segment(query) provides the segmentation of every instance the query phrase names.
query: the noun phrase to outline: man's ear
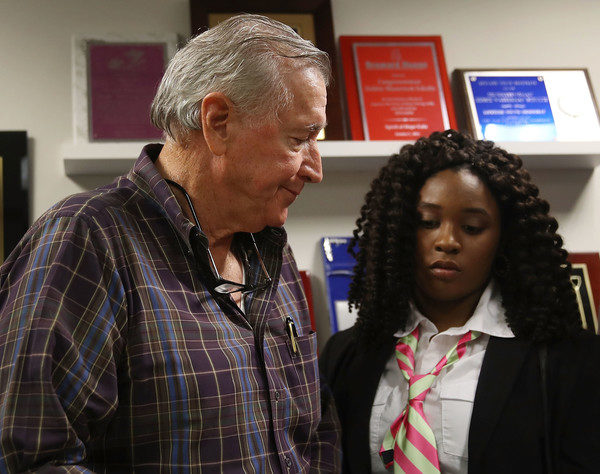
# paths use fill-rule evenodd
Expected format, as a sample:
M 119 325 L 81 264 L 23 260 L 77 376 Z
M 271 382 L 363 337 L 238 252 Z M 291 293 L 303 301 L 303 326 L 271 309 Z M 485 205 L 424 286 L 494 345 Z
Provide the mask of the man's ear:
M 229 99 L 223 94 L 219 92 L 213 92 L 205 96 L 200 107 L 200 115 L 202 127 L 202 131 L 207 145 L 213 154 L 217 156 L 223 155 L 226 150 L 226 144 L 230 134 L 230 124 L 232 117 L 233 109 L 233 105 Z

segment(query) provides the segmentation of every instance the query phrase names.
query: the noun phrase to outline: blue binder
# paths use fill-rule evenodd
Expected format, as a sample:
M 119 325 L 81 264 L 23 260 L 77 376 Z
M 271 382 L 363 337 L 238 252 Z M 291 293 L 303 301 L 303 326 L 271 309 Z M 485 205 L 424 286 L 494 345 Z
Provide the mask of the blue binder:
M 357 314 L 355 309 L 351 314 L 348 309 L 348 292 L 353 273 L 353 269 L 356 262 L 354 258 L 348 251 L 348 249 L 351 237 L 325 237 L 321 239 L 321 247 L 324 265 L 325 281 L 330 317 L 331 332 L 333 333 L 347 328 L 353 325 Z

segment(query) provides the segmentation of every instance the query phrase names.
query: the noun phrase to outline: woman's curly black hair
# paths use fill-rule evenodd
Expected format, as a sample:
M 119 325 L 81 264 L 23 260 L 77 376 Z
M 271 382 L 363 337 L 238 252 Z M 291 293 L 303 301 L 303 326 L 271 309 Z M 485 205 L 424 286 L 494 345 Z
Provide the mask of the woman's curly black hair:
M 540 190 L 531 182 L 529 174 L 522 166 L 522 160 L 487 141 L 476 140 L 453 130 L 434 133 L 402 148 L 399 154 L 393 155 L 372 183 L 354 230 L 350 248 L 357 261 L 349 292 L 349 305 L 359 310 L 355 329 L 358 340 L 370 348 L 388 340 L 399 329 L 404 329 L 409 315 L 409 305 L 414 289 L 415 236 L 419 219 L 417 204 L 420 190 L 428 178 L 442 170 L 452 168 L 468 168 L 487 185 L 499 206 L 501 218 L 501 241 L 494 266 L 504 268 L 493 275 L 499 284 L 507 323 L 517 337 L 539 342 L 562 338 L 582 330 L 578 309 L 570 278 L 570 267 L 561 237 L 556 232 L 558 223 L 549 213 L 549 204 L 538 196 Z

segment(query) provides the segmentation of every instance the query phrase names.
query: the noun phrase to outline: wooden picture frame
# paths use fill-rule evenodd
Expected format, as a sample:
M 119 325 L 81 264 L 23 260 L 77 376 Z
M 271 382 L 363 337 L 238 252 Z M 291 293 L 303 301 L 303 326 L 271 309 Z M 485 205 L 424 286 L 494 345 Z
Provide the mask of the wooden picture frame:
M 572 274 L 571 278 L 575 291 L 582 321 L 582 326 L 587 330 L 599 335 L 599 324 L 598 319 L 600 299 L 600 255 L 597 253 L 570 253 L 569 257 L 572 267 Z
M 347 104 L 352 140 L 390 140 L 413 141 L 422 136 L 428 136 L 434 131 L 456 128 L 453 101 L 440 36 L 340 36 L 340 46 L 345 82 Z
M 293 0 L 285 2 L 270 0 L 253 1 L 245 0 L 190 0 L 190 14 L 192 35 L 197 35 L 211 26 L 210 15 L 219 15 L 223 18 L 240 13 L 251 13 L 262 14 L 279 20 L 299 30 L 299 34 L 307 39 L 313 41 L 310 35 L 304 36 L 305 31 L 311 30 L 305 26 L 311 17 L 314 23 L 314 41 L 317 47 L 329 54 L 332 70 L 332 80 L 328 88 L 327 115 L 328 124 L 325 130 L 325 140 L 345 140 L 345 125 L 340 96 L 333 25 L 330 0 L 309 0 L 305 1 Z
M 453 72 L 453 86 L 460 111 L 459 116 L 461 120 L 460 127 L 468 132 L 475 138 L 501 142 L 556 141 L 562 142 L 600 140 L 600 116 L 588 72 L 586 68 L 537 68 L 519 69 L 505 68 L 493 69 L 479 68 L 477 69 L 458 69 Z

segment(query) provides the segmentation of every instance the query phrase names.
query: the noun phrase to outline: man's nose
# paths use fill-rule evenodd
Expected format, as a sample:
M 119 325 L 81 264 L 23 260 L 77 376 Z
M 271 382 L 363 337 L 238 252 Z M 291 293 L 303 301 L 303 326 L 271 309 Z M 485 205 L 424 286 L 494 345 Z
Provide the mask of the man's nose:
M 323 177 L 321 155 L 318 148 L 316 140 L 311 140 L 308 145 L 305 151 L 305 155 L 299 172 L 300 177 L 306 182 L 315 183 L 321 182 Z

